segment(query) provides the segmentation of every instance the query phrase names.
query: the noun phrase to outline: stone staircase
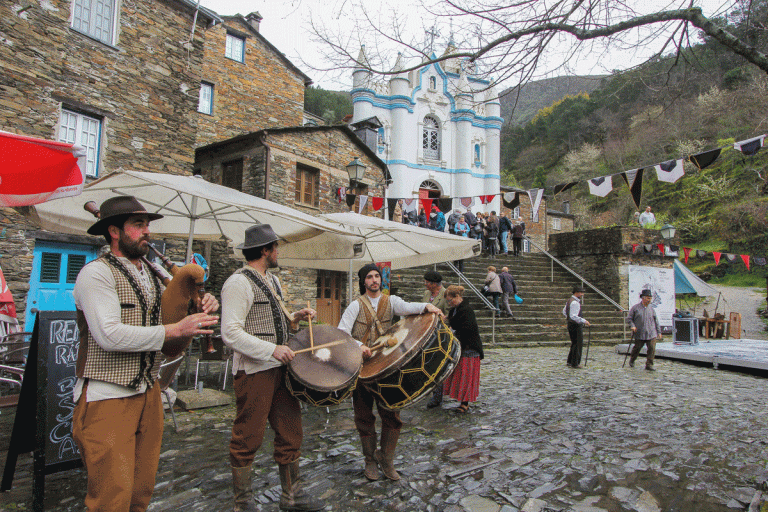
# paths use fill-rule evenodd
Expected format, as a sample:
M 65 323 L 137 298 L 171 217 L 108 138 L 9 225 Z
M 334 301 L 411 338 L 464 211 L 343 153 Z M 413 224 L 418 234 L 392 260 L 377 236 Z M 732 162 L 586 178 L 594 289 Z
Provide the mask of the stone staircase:
M 478 289 L 482 288 L 489 264 L 495 266 L 499 273 L 502 266 L 507 266 L 517 283 L 520 296 L 524 299 L 523 305 L 511 304 L 514 319 L 495 316 L 495 345 L 492 345 L 493 333 L 493 314 L 470 289 L 464 293 L 475 309 L 480 330 L 486 345 L 501 347 L 570 343 L 562 310 L 571 293 L 573 285 L 579 283 L 576 278 L 555 263 L 553 271 L 549 258 L 543 254 L 528 253 L 520 257 L 504 255 L 491 259 L 485 256 L 464 260 L 464 274 Z M 623 342 L 623 314 L 597 293 L 586 286 L 582 315 L 593 325 L 584 330 L 585 345 L 591 330 L 591 342 L 598 344 L 615 344 Z M 392 286 L 394 293 L 409 301 L 420 301 L 425 289 L 423 285 L 423 275 L 432 265 L 392 271 Z M 443 276 L 445 286 L 452 284 L 461 284 L 457 275 L 446 264 L 438 264 L 437 269 Z

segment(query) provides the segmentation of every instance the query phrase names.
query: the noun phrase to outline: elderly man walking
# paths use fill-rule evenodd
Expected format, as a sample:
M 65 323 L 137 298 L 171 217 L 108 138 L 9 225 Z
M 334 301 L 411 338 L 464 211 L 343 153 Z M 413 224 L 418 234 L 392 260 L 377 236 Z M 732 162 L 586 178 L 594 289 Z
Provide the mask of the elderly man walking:
M 652 299 L 652 292 L 648 289 L 643 289 L 640 295 L 641 301 L 630 308 L 627 318 L 627 322 L 631 325 L 631 329 L 635 341 L 631 352 L 629 366 L 633 368 L 636 360 L 643 345 L 647 345 L 646 371 L 656 371 L 653 365 L 654 361 L 656 339 L 662 340 L 662 335 L 656 311 L 650 304 Z

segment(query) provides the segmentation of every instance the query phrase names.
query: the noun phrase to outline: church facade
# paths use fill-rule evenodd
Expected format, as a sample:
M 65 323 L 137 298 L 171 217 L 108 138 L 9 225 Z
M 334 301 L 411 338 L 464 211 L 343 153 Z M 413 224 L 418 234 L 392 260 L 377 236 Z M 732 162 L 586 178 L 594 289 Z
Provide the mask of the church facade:
M 376 117 L 382 126 L 378 130 L 377 155 L 388 165 L 393 181 L 387 192 L 388 198 L 452 198 L 452 208 L 469 207 L 474 211 L 500 211 L 500 132 L 503 121 L 496 89 L 491 82 L 474 77 L 469 62 L 457 59 L 428 64 L 409 72 L 397 72 L 405 68 L 400 55 L 393 69 L 396 74 L 384 82 L 373 82 L 371 72 L 366 69 L 367 58 L 363 47 L 358 58 L 360 66 L 353 71 L 353 124 Z M 494 196 L 488 203 L 487 196 Z

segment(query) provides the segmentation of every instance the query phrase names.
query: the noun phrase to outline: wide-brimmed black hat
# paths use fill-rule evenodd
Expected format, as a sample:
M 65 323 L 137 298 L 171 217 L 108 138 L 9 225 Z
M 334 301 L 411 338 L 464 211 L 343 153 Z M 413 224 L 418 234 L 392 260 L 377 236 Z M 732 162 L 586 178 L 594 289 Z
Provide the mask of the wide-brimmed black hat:
M 269 224 L 259 224 L 248 228 L 245 232 L 245 239 L 243 243 L 238 245 L 236 248 L 242 250 L 265 246 L 280 239 L 275 233 Z
M 645 297 L 645 296 L 649 297 L 653 297 L 652 293 L 650 289 L 643 289 L 640 294 L 640 297 Z
M 428 270 L 424 275 L 424 280 L 435 283 L 441 283 L 443 279 L 441 275 L 441 274 L 434 270 Z
M 581 285 L 574 285 L 572 289 L 572 293 L 584 293 L 585 291 L 584 287 Z
M 99 211 L 100 219 L 88 229 L 87 233 L 93 235 L 105 235 L 109 225 L 124 223 L 130 215 L 147 215 L 150 221 L 164 218 L 161 214 L 147 212 L 146 208 L 133 196 L 118 196 L 105 200 L 102 204 Z M 118 217 L 123 217 L 122 222 L 116 222 Z

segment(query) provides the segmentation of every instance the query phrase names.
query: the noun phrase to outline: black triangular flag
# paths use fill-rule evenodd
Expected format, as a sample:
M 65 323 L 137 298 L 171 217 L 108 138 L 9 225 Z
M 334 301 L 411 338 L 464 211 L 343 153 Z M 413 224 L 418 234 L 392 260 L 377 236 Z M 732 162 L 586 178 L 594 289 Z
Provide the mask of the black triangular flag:
M 719 156 L 722 150 L 721 148 L 716 149 L 690 156 L 689 158 L 690 162 L 697 166 L 701 170 L 707 167 L 713 163 Z
M 554 194 L 552 195 L 556 195 L 562 192 L 564 192 L 568 190 L 574 186 L 579 183 L 578 180 L 577 182 L 573 182 L 562 184 L 555 185 L 554 190 Z
M 349 208 L 351 208 L 355 205 L 356 195 L 354 194 L 347 193 L 346 196 L 346 203 Z
M 639 169 L 622 172 L 621 175 L 630 190 L 632 197 L 637 209 L 639 209 L 641 200 L 642 190 L 643 173 L 644 169 L 640 167 Z

